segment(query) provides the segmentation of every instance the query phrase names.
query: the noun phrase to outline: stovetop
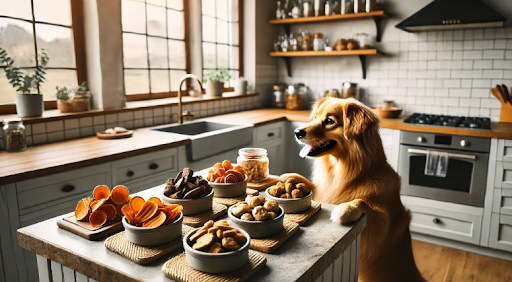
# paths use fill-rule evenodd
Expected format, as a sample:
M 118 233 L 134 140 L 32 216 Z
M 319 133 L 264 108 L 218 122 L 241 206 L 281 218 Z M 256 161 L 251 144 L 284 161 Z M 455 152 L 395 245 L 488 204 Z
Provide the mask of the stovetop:
M 453 127 L 469 129 L 490 130 L 491 128 L 490 118 L 482 117 L 470 117 L 458 116 L 436 115 L 419 113 L 415 113 L 402 121 L 405 123 L 421 125 L 427 125 L 447 127 Z

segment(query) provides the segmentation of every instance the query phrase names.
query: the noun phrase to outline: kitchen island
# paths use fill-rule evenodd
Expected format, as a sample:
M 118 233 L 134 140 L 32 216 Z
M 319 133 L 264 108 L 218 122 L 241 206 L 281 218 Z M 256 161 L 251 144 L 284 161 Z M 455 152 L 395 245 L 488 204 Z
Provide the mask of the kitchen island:
M 169 259 L 183 252 L 182 248 L 146 265 L 139 265 L 107 249 L 104 245 L 104 239 L 99 241 L 89 241 L 85 239 L 58 227 L 56 222 L 63 216 L 60 216 L 22 228 L 18 230 L 18 240 L 20 246 L 37 254 L 39 277 L 40 281 L 68 281 L 68 277 L 81 281 L 172 281 L 161 272 L 162 265 Z M 263 254 L 267 259 L 267 264 L 247 281 L 323 281 L 332 281 L 357 281 L 360 235 L 366 224 L 366 215 L 350 226 L 341 226 L 333 223 L 329 220 L 330 214 L 336 205 L 323 203 L 320 211 L 307 222 L 289 239 L 272 254 Z M 153 196 L 160 196 L 164 188 L 164 184 L 135 194 L 147 199 Z

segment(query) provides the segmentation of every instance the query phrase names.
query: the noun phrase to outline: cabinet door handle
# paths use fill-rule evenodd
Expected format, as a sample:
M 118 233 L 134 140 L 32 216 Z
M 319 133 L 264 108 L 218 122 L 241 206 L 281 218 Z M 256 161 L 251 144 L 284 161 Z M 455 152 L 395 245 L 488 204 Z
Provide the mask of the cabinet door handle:
M 442 222 L 440 219 L 436 218 L 435 219 L 434 217 L 433 222 L 437 224 L 441 224 Z
M 266 135 L 269 137 L 273 137 L 275 134 L 272 132 L 271 132 Z
M 149 169 L 154 170 L 155 170 L 159 168 L 159 165 L 157 163 L 153 163 L 149 165 Z
M 63 186 L 62 189 L 63 192 L 70 192 L 74 190 L 75 188 L 75 186 L 71 185 L 68 184 L 68 185 Z
M 129 177 L 132 177 L 134 174 L 135 173 L 131 170 L 130 170 L 125 174 Z

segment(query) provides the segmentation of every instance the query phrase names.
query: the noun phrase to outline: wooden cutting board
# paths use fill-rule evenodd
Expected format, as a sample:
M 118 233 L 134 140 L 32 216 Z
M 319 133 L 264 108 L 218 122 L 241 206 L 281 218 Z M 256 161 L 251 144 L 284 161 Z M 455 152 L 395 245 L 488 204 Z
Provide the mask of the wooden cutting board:
M 107 221 L 105 225 L 101 227 L 94 227 L 88 222 L 84 222 L 76 220 L 74 216 L 74 212 L 66 214 L 62 218 L 57 221 L 57 225 L 61 228 L 84 238 L 91 241 L 98 240 L 102 239 L 119 231 L 123 229 L 122 221 L 120 215 L 111 221 Z
M 248 182 L 247 184 L 247 188 L 255 189 L 256 190 L 260 191 L 264 190 L 269 187 L 276 184 L 278 181 L 279 176 L 273 175 L 269 175 L 265 181 L 257 183 Z

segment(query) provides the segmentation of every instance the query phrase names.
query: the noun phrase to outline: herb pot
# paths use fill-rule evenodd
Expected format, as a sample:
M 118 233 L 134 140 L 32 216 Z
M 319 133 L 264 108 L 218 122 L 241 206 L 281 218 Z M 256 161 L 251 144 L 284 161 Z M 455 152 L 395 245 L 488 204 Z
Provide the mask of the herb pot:
M 43 100 L 43 94 L 16 94 L 16 105 L 18 117 L 19 116 L 23 118 L 28 117 L 41 117 L 43 112 L 44 107 Z
M 224 84 L 223 82 L 209 81 L 208 81 L 206 85 L 206 95 L 212 97 L 221 97 L 224 90 Z

